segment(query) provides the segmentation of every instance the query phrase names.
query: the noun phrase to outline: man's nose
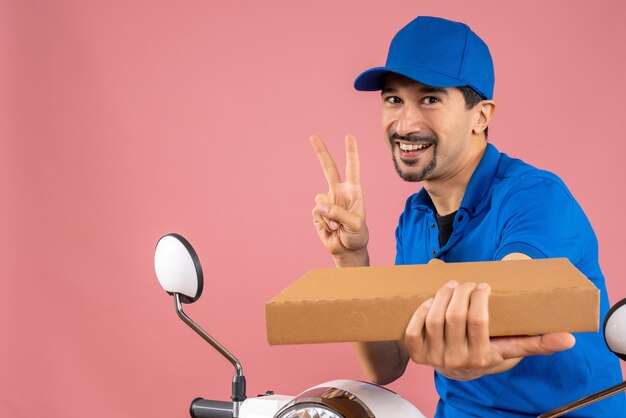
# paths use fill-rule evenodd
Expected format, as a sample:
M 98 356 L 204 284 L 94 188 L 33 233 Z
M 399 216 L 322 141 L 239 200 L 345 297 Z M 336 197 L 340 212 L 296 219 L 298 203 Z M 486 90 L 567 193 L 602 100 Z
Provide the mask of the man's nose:
M 411 105 L 404 105 L 398 117 L 396 131 L 398 135 L 405 136 L 411 133 L 420 133 L 423 129 L 423 114 L 417 106 Z

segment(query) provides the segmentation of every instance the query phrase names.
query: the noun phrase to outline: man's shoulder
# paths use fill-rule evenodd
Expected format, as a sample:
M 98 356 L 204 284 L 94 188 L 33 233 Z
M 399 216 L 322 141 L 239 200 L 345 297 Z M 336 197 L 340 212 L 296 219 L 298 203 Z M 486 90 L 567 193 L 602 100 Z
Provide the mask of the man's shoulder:
M 559 189 L 569 195 L 570 193 L 567 187 L 561 178 L 556 174 L 547 170 L 538 168 L 520 159 L 514 158 L 502 153 L 494 183 L 500 190 L 518 189 L 531 189 L 538 193 L 542 188 L 553 189 Z

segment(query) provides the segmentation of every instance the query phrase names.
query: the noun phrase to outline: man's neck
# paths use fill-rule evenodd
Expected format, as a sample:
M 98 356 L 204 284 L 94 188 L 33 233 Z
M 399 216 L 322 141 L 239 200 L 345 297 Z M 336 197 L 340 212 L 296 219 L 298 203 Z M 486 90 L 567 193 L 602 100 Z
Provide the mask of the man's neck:
M 438 214 L 443 216 L 454 212 L 459 209 L 468 184 L 486 149 L 486 142 L 481 147 L 477 147 L 476 151 L 472 153 L 457 172 L 450 176 L 431 180 L 424 180 L 423 185 L 431 199 L 435 207 Z

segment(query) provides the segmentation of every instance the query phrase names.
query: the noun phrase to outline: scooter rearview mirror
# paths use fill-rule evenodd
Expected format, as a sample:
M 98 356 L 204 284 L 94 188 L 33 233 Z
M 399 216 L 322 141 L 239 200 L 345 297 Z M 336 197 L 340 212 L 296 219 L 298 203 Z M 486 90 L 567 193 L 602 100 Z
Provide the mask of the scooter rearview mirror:
M 623 299 L 615 304 L 608 312 L 604 322 L 604 335 L 606 344 L 611 351 L 621 359 L 626 361 L 626 299 Z
M 170 233 L 159 239 L 155 251 L 155 272 L 160 283 L 164 290 L 173 297 L 176 312 L 180 319 L 184 322 L 206 341 L 233 365 L 235 369 L 235 375 L 232 380 L 232 391 L 231 402 L 214 401 L 198 398 L 193 401 L 190 407 L 190 414 L 193 418 L 210 417 L 221 417 L 238 418 L 241 404 L 246 398 L 246 383 L 241 364 L 235 356 L 197 324 L 183 311 L 182 303 L 193 303 L 201 296 L 203 288 L 203 274 L 199 258 L 191 244 L 181 235 L 174 233 Z
M 159 239 L 156 247 L 154 261 L 156 275 L 163 289 L 171 295 L 175 294 L 179 294 L 182 303 L 190 303 L 194 302 L 201 296 L 203 289 L 203 273 L 199 259 L 195 251 L 189 242 L 179 234 L 172 233 L 166 235 Z

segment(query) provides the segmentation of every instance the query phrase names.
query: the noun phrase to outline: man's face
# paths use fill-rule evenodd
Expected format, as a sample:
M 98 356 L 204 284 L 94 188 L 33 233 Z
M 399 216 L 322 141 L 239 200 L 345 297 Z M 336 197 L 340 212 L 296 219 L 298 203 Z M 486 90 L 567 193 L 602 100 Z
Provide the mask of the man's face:
M 477 111 L 467 110 L 462 92 L 456 88 L 434 88 L 392 73 L 387 78 L 382 93 L 382 121 L 384 132 L 388 139 L 397 172 L 404 180 L 414 182 L 451 178 L 467 164 L 471 156 L 470 149 L 472 145 L 472 129 L 477 119 Z

